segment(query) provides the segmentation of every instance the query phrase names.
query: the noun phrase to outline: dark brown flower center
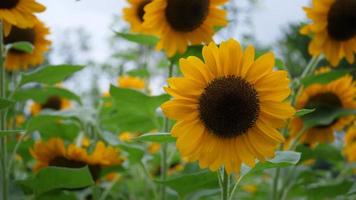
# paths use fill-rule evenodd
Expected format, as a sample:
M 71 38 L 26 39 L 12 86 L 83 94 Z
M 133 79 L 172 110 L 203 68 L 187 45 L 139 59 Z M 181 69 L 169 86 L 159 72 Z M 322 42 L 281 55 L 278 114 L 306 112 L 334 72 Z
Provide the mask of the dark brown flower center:
M 165 15 L 168 22 L 173 29 L 177 31 L 184 32 L 189 32 L 194 30 L 202 24 L 206 18 L 209 12 L 209 8 L 210 0 L 167 0 L 167 6 L 165 11 Z
M 258 94 L 252 85 L 242 78 L 235 76 L 228 76 L 224 77 L 221 77 L 211 81 L 202 94 L 199 99 L 199 112 L 201 120 L 207 129 L 215 135 L 222 138 L 231 138 L 246 133 L 250 128 L 254 126 L 259 115 L 260 109 Z
M 18 42 L 28 42 L 32 44 L 34 44 L 35 40 L 35 33 L 34 29 L 30 28 L 31 29 L 21 29 L 13 25 L 10 34 L 6 37 L 4 39 L 4 43 L 6 44 L 10 44 Z M 10 52 L 13 53 L 23 54 L 24 52 L 14 49 L 10 49 Z
M 19 0 L 1 0 L 0 3 L 0 9 L 10 9 L 16 7 L 16 6 L 19 2 Z
M 55 158 L 49 162 L 49 166 L 63 167 L 70 168 L 81 168 L 88 165 L 89 169 L 90 172 L 94 181 L 98 180 L 98 179 L 100 175 L 101 169 L 100 165 L 89 165 L 86 163 L 82 161 L 70 160 L 64 157 L 57 157 Z
M 336 0 L 334 4 L 332 5 L 330 9 L 327 17 L 328 23 L 327 29 L 329 34 L 332 39 L 339 41 L 346 41 L 356 36 L 356 1 L 354 0 Z
M 320 110 L 325 110 L 335 108 L 341 108 L 342 106 L 342 102 L 339 98 L 338 96 L 333 93 L 329 92 L 325 92 L 327 93 L 321 93 L 311 97 L 307 102 L 305 108 L 311 109 L 314 108 L 317 110 L 313 112 L 317 112 Z M 335 124 L 338 120 L 335 120 L 329 124 L 321 125 L 314 127 L 317 128 L 327 128 Z
M 141 22 L 145 21 L 144 20 L 143 17 L 145 13 L 144 9 L 146 5 L 152 2 L 152 0 L 143 0 L 139 5 L 137 9 L 137 15 Z
M 62 106 L 61 99 L 61 98 L 57 96 L 51 96 L 53 97 L 49 97 L 45 103 L 41 105 L 41 108 L 44 109 L 61 110 L 61 104 Z

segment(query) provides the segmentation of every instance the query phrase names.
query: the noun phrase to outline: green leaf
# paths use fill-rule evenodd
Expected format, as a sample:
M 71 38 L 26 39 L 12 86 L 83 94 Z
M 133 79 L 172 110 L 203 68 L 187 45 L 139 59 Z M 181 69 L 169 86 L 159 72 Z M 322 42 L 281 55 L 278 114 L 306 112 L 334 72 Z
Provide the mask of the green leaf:
M 38 69 L 32 72 L 28 73 L 22 75 L 21 84 L 22 85 L 33 82 L 47 84 L 52 85 L 61 82 L 74 73 L 83 69 L 83 66 L 73 65 L 49 65 L 51 66 L 46 66 Z
M 352 72 L 354 70 L 348 69 L 338 69 L 340 70 L 335 70 L 328 72 L 315 75 L 309 76 L 301 80 L 301 83 L 306 87 L 312 84 L 317 84 L 315 83 L 321 84 L 325 84 L 337 79 L 346 75 Z
M 109 123 L 117 125 L 121 131 L 132 131 L 147 132 L 160 127 L 160 122 L 157 116 L 156 110 L 161 104 L 169 99 L 169 95 L 148 96 L 140 91 L 112 86 L 110 87 L 110 93 L 114 101 L 114 109 L 106 119 L 103 119 L 105 123 Z
M 149 35 L 139 34 L 134 34 L 126 33 L 116 32 L 116 34 L 120 37 L 125 39 L 131 42 L 137 43 L 139 44 L 153 46 L 157 44 L 159 40 L 157 37 Z
M 9 136 L 17 134 L 25 133 L 25 130 L 9 130 L 1 131 L 0 129 L 0 138 L 3 137 Z
M 323 106 L 323 107 L 318 108 L 313 112 L 309 114 L 302 117 L 302 119 L 304 123 L 304 128 L 311 128 L 317 126 L 330 124 L 339 118 L 342 117 L 350 115 L 354 115 L 356 114 L 356 110 L 355 109 L 351 109 L 339 108 L 327 106 Z
M 38 115 L 29 119 L 26 124 L 26 128 L 28 132 L 38 131 L 40 132 L 42 137 L 46 139 L 53 137 L 60 137 L 64 139 L 73 140 L 76 138 L 79 133 L 80 129 L 80 125 L 74 118 L 65 116 L 55 115 Z
M 50 191 L 62 189 L 79 189 L 87 187 L 93 185 L 94 183 L 88 167 L 79 168 L 73 169 L 75 168 L 48 167 L 47 167 L 38 172 L 35 177 L 32 181 L 34 190 L 36 195 L 40 195 Z
M 48 192 L 41 195 L 35 197 L 36 200 L 77 200 L 77 199 L 76 195 L 72 192 L 67 191 L 55 190 L 54 191 Z
M 179 60 L 182 58 L 186 58 L 190 56 L 194 56 L 199 58 L 202 59 L 203 59 L 202 54 L 203 45 L 192 45 L 194 46 L 189 46 L 186 51 L 182 54 L 178 53 L 171 58 L 170 60 L 177 65 L 179 64 Z
M 299 117 L 306 115 L 315 111 L 315 109 L 300 109 L 302 110 L 298 110 L 295 115 Z
M 353 181 L 345 180 L 344 181 L 336 183 L 332 181 L 327 183 L 328 184 L 322 184 L 314 185 L 310 187 L 308 187 L 306 191 L 307 191 L 308 197 L 313 200 L 335 199 L 338 196 L 347 194 L 347 193 L 352 186 L 353 185 Z
M 139 146 L 131 144 L 130 145 L 126 144 L 120 144 L 119 147 L 122 150 L 128 153 L 128 158 L 130 162 L 130 164 L 135 164 L 140 162 L 144 155 L 144 151 L 141 146 Z
M 7 108 L 13 105 L 14 105 L 15 102 L 12 101 L 7 99 L 1 98 L 0 99 L 0 110 L 6 109 Z
M 253 174 L 259 171 L 262 171 L 266 169 L 285 167 L 296 165 L 299 161 L 301 157 L 301 154 L 297 152 L 289 151 L 277 151 L 275 156 L 273 159 L 263 162 L 258 162 L 255 167 L 251 169 L 251 168 L 244 165 L 243 166 L 241 170 L 241 176 L 244 177 L 248 175 Z
M 203 171 L 201 172 L 200 172 L 189 174 L 182 175 L 178 177 L 169 179 L 165 182 L 161 181 L 156 181 L 157 183 L 166 185 L 174 190 L 178 193 L 180 197 L 184 199 L 184 197 L 191 193 L 196 192 L 200 190 L 203 190 L 217 188 L 219 187 L 217 176 L 217 174 L 209 171 Z
M 19 90 L 15 92 L 13 98 L 17 101 L 25 101 L 30 99 L 35 101 L 36 102 L 41 103 L 45 103 L 48 98 L 54 96 L 56 96 L 71 100 L 73 100 L 81 104 L 81 100 L 79 96 L 68 90 L 64 88 L 55 87 L 51 86 L 47 86 L 45 87 L 40 87 L 25 89 Z
M 165 143 L 169 143 L 174 142 L 177 140 L 169 133 L 149 133 L 142 135 L 137 138 L 136 139 L 136 140 L 146 142 L 152 142 Z
M 26 53 L 32 53 L 34 48 L 34 46 L 29 42 L 17 42 L 10 44 L 8 47 L 8 49 L 11 49 L 20 51 Z
M 341 153 L 340 149 L 339 149 L 334 146 L 330 144 L 319 144 L 318 146 L 312 149 L 304 145 L 299 145 L 296 150 L 299 152 L 301 152 L 301 161 L 303 161 L 311 159 L 315 159 L 326 160 L 334 162 L 342 162 L 344 159 Z
M 141 69 L 137 69 L 131 70 L 127 72 L 128 75 L 133 76 L 144 78 L 146 78 L 150 76 L 150 72 L 146 69 L 148 68 L 145 68 Z
M 286 70 L 286 67 L 281 59 L 276 59 L 275 61 L 275 65 L 278 70 Z

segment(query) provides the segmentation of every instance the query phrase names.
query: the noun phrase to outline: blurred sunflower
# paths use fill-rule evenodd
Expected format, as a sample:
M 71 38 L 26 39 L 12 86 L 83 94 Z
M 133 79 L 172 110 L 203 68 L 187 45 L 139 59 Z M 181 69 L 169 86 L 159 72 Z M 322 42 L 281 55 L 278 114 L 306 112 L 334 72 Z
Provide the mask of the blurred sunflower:
M 226 2 L 228 0 L 155 0 L 144 8 L 145 12 L 144 19 L 144 26 L 150 28 L 150 30 L 160 38 L 156 48 L 159 50 L 164 49 L 167 53 L 168 56 L 172 56 L 177 52 L 184 53 L 189 44 L 201 44 L 202 42 L 207 43 L 211 41 L 214 33 L 214 27 L 221 26 L 225 26 L 227 23 L 226 16 L 226 12 L 218 7 Z
M 349 127 L 346 133 L 345 138 L 345 146 L 348 147 L 354 145 L 356 145 L 356 123 L 353 124 L 353 125 Z
M 316 112 L 321 109 L 326 110 L 332 108 L 356 108 L 356 104 L 355 100 L 356 96 L 356 89 L 355 85 L 351 76 L 345 76 L 343 77 L 324 85 L 320 84 L 314 84 L 307 87 L 297 98 L 296 107 L 297 109 L 310 108 L 315 108 Z M 304 133 L 301 138 L 301 142 L 312 145 L 319 143 L 331 142 L 334 141 L 334 131 L 342 130 L 343 128 L 353 120 L 353 116 L 346 116 L 338 119 L 334 121 L 329 124 L 321 125 L 311 128 Z M 291 133 L 293 138 L 297 133 L 302 130 L 303 126 L 303 122 L 301 118 L 293 118 L 291 125 Z
M 38 3 L 34 0 L 1 0 L 0 5 L 0 21 L 3 21 L 4 31 L 6 37 L 10 32 L 12 28 L 12 25 L 16 26 L 20 28 L 31 28 L 35 24 L 36 18 L 34 14 L 35 13 L 37 13 L 45 11 L 46 7 L 41 4 Z
M 145 87 L 145 81 L 142 79 L 137 77 L 129 76 L 120 76 L 117 81 L 118 86 L 123 88 L 140 89 L 144 89 Z
M 312 7 L 305 7 L 304 9 L 307 15 L 313 22 L 303 27 L 300 32 L 303 34 L 313 34 L 313 39 L 309 45 L 309 53 L 313 55 L 320 55 L 322 52 L 333 66 L 337 66 L 341 59 L 345 57 L 350 64 L 354 63 L 354 54 L 356 51 L 356 0 L 313 0 Z
M 47 141 L 41 141 L 36 143 L 30 150 L 31 155 L 36 159 L 36 164 L 33 169 L 36 171 L 49 166 L 65 167 L 72 168 L 80 168 L 86 166 L 88 166 L 94 180 L 97 180 L 103 167 L 122 164 L 122 159 L 117 149 L 115 149 L 112 147 L 105 147 L 105 145 L 102 141 L 97 142 L 96 146 L 92 154 L 88 156 L 87 150 L 84 148 L 78 147 L 72 143 L 66 148 L 62 139 L 58 138 L 53 138 Z
M 42 111 L 42 110 L 49 109 L 57 111 L 69 108 L 71 105 L 70 101 L 66 99 L 62 98 L 58 96 L 50 96 L 43 104 L 34 102 L 31 106 L 30 109 L 30 111 L 32 115 L 36 115 Z
M 169 87 L 165 88 L 166 92 L 175 98 L 160 106 L 166 116 L 177 121 L 171 131 L 173 136 L 177 138 L 177 147 L 183 157 L 189 161 L 198 160 L 201 168 L 209 167 L 213 172 L 223 165 L 228 173 L 234 172 L 238 173 L 242 162 L 254 167 L 256 158 L 262 161 L 269 157 L 273 157 L 277 145 L 285 140 L 277 129 L 284 126 L 286 119 L 290 118 L 295 112 L 289 103 L 283 101 L 290 95 L 289 80 L 286 71 L 274 71 L 275 60 L 273 53 L 268 53 L 261 56 L 255 61 L 255 51 L 251 45 L 243 52 L 240 45 L 237 41 L 231 39 L 221 44 L 218 48 L 213 42 L 204 47 L 202 52 L 205 63 L 196 57 L 190 57 L 180 60 L 180 68 L 184 76 L 180 78 L 172 78 L 168 79 Z
M 36 19 L 34 26 L 31 28 L 22 29 L 15 26 L 13 26 L 9 35 L 4 38 L 4 43 L 7 44 L 23 41 L 31 43 L 34 47 L 32 53 L 28 53 L 24 52 L 14 49 L 10 49 L 7 54 L 5 61 L 6 70 L 10 71 L 25 70 L 32 66 L 41 64 L 44 60 L 44 55 L 49 49 L 51 42 L 45 38 L 49 35 L 49 29 L 40 21 Z
M 126 21 L 130 23 L 132 32 L 144 33 L 145 31 L 145 29 L 143 25 L 143 21 L 144 21 L 143 17 L 145 13 L 144 8 L 146 5 L 152 2 L 152 0 L 128 0 L 129 3 L 131 7 L 127 8 L 124 8 L 123 12 L 124 14 L 124 16 L 123 16 Z
M 137 134 L 136 134 L 129 132 L 123 132 L 118 135 L 118 139 L 123 142 L 132 142 L 133 139 L 137 137 Z

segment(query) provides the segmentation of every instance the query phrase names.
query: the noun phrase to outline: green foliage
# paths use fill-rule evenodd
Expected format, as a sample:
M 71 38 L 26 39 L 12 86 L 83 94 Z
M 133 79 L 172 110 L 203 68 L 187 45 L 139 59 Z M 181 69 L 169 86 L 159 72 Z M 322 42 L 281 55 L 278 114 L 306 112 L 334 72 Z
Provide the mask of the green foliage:
M 312 149 L 307 147 L 303 145 L 299 145 L 297 148 L 297 152 L 301 152 L 302 157 L 301 158 L 301 162 L 311 159 L 326 160 L 330 161 L 331 162 L 339 162 L 344 160 L 343 156 L 341 154 L 340 149 L 339 149 L 334 146 L 330 144 L 321 144 L 314 148 Z
M 304 124 L 304 128 L 309 128 L 314 127 L 320 125 L 326 125 L 330 124 L 341 117 L 352 115 L 356 114 L 356 110 L 352 109 L 338 108 L 334 107 L 330 107 L 324 106 L 326 107 L 319 108 L 317 109 L 313 112 L 309 114 L 302 117 Z
M 52 85 L 60 82 L 64 80 L 74 73 L 79 71 L 84 68 L 82 67 L 84 66 L 72 65 L 52 65 L 48 66 L 42 67 L 32 72 L 27 73 L 22 75 L 21 83 L 19 84 L 24 85 L 31 82 L 40 83 Z
M 322 74 L 312 75 L 307 77 L 301 80 L 301 83 L 306 87 L 313 84 L 326 84 L 335 80 L 348 74 L 354 70 L 351 69 L 341 69 L 337 70 L 333 70 L 329 72 L 321 73 Z
M 301 117 L 310 113 L 311 113 L 315 111 L 315 109 L 300 109 L 302 110 L 298 110 L 295 115 L 299 117 Z
M 134 34 L 126 33 L 116 32 L 117 36 L 121 37 L 122 38 L 131 42 L 133 42 L 139 44 L 151 46 L 155 46 L 159 39 L 157 37 L 148 35 L 140 34 Z
M 166 143 L 175 142 L 176 140 L 176 138 L 172 137 L 170 133 L 149 133 L 147 134 L 141 135 L 141 136 L 136 139 L 136 140 L 144 142 L 153 142 Z
M 118 146 L 124 151 L 128 153 L 128 158 L 130 162 L 131 165 L 135 164 L 140 163 L 144 155 L 144 151 L 142 147 L 141 146 L 130 144 L 132 145 L 126 144 L 122 144 Z
M 23 130 L 3 130 L 5 131 L 0 130 L 0 138 L 6 136 L 11 136 L 17 134 L 23 133 L 25 131 Z
M 34 47 L 31 43 L 27 42 L 14 42 L 16 43 L 9 44 L 7 47 L 7 49 L 11 49 L 20 51 L 26 53 L 32 53 L 34 48 Z
M 6 109 L 7 108 L 13 105 L 15 102 L 12 101 L 7 99 L 1 98 L 0 99 L 0 110 Z

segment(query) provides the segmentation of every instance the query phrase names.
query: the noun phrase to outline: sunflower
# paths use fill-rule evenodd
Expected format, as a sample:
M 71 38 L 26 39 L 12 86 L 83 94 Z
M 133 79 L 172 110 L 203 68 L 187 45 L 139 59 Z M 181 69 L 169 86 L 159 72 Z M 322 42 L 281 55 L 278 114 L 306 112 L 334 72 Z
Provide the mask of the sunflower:
M 30 111 L 32 115 L 36 115 L 45 109 L 49 109 L 57 111 L 69 108 L 71 105 L 70 101 L 66 99 L 62 98 L 58 96 L 51 96 L 43 103 L 33 103 L 30 108 Z
M 345 146 L 348 147 L 354 145 L 356 145 L 356 123 L 353 124 L 353 125 L 349 127 L 346 133 L 345 138 Z
M 323 53 L 327 59 L 333 66 L 337 66 L 341 59 L 345 57 L 350 64 L 354 63 L 354 54 L 356 51 L 356 0 L 313 0 L 312 8 L 305 7 L 304 9 L 307 15 L 313 22 L 303 27 L 300 32 L 303 34 L 312 34 L 313 38 L 309 46 L 309 52 L 313 55 L 319 55 Z
M 131 31 L 134 32 L 143 33 L 147 31 L 144 27 L 143 24 L 144 18 L 143 20 L 144 13 L 145 15 L 144 7 L 148 4 L 152 2 L 152 0 L 128 0 L 129 4 L 130 2 L 131 7 L 127 8 L 124 8 L 123 12 L 124 14 L 124 19 L 131 24 Z
M 177 147 L 183 157 L 189 161 L 198 160 L 201 168 L 209 167 L 213 172 L 223 165 L 228 173 L 234 172 L 238 173 L 242 162 L 253 168 L 256 158 L 262 161 L 274 156 L 275 147 L 285 139 L 276 129 L 284 126 L 286 119 L 290 118 L 295 112 L 288 102 L 283 102 L 290 94 L 289 81 L 286 71 L 273 71 L 275 61 L 273 53 L 267 53 L 255 60 L 255 49 L 250 45 L 243 53 L 240 44 L 236 41 L 231 39 L 217 47 L 213 42 L 204 47 L 202 53 L 204 58 L 204 62 L 193 56 L 180 60 L 180 68 L 184 76 L 179 78 L 170 78 L 168 82 L 170 87 L 165 88 L 166 92 L 175 98 L 165 103 L 161 107 L 166 116 L 177 121 L 171 131 L 172 135 L 177 138 Z
M 0 21 L 2 21 L 4 26 L 4 32 L 6 37 L 10 32 L 12 28 L 12 25 L 14 25 L 21 28 L 31 28 L 35 24 L 36 18 L 34 14 L 35 13 L 43 12 L 46 8 L 42 5 L 38 3 L 34 0 L 1 0 L 0 5 Z
M 129 76 L 120 76 L 117 81 L 119 87 L 125 88 L 138 89 L 138 90 L 146 88 L 145 87 L 145 81 L 142 79 L 137 77 Z
M 94 180 L 97 180 L 103 167 L 106 167 L 114 165 L 118 165 L 122 163 L 122 159 L 119 154 L 118 150 L 112 147 L 105 147 L 105 145 L 102 141 L 97 142 L 96 146 L 92 154 L 88 154 L 86 149 L 75 145 L 71 144 L 66 147 L 62 139 L 58 138 L 52 138 L 46 142 L 44 141 L 37 142 L 30 150 L 31 155 L 36 159 L 36 163 L 33 169 L 36 171 L 49 166 L 65 167 L 72 168 L 80 168 L 88 165 L 90 171 L 92 175 Z
M 334 108 L 356 108 L 356 104 L 355 100 L 356 96 L 356 89 L 355 85 L 351 76 L 345 76 L 324 85 L 322 84 L 314 84 L 307 87 L 297 98 L 296 109 L 310 108 L 314 108 L 318 111 L 319 109 Z M 329 124 L 320 125 L 309 129 L 303 134 L 301 138 L 301 142 L 312 145 L 319 143 L 323 143 L 330 142 L 334 141 L 334 131 L 342 130 L 343 128 L 353 120 L 353 116 L 344 116 L 334 121 Z M 291 125 L 291 129 L 292 137 L 296 136 L 297 133 L 302 130 L 303 126 L 303 122 L 301 118 L 293 118 Z
M 160 39 L 157 45 L 157 50 L 163 49 L 167 52 L 168 56 L 173 56 L 176 52 L 183 53 L 185 52 L 188 45 L 193 44 L 207 43 L 211 41 L 214 33 L 214 27 L 221 26 L 225 26 L 227 23 L 226 16 L 226 12 L 218 7 L 228 0 L 155 0 L 144 8 L 145 12 L 143 25 L 151 30 L 153 30 L 152 33 L 157 35 Z
M 4 38 L 4 43 L 8 44 L 16 42 L 25 41 L 30 43 L 34 46 L 33 53 L 27 53 L 14 49 L 9 50 L 6 57 L 5 62 L 6 69 L 10 71 L 25 70 L 30 66 L 40 65 L 44 60 L 44 55 L 49 49 L 51 42 L 45 38 L 49 35 L 49 30 L 40 20 L 36 20 L 33 27 L 24 29 L 13 26 L 9 35 Z

